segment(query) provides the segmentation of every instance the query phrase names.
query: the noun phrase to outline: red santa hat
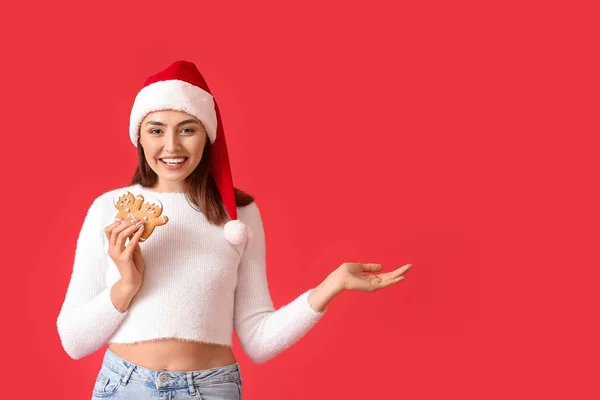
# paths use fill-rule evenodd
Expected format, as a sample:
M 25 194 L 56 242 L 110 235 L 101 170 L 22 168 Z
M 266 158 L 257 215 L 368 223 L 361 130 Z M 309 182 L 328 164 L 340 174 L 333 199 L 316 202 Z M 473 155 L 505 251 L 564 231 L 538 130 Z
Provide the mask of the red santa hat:
M 139 92 L 136 97 L 131 111 L 129 131 L 131 140 L 137 148 L 140 125 L 145 116 L 150 112 L 169 109 L 182 111 L 194 116 L 202 122 L 212 146 L 211 151 L 210 171 L 231 220 L 224 225 L 224 237 L 232 244 L 241 244 L 247 239 L 248 233 L 247 226 L 237 219 L 237 212 L 232 177 L 224 132 L 218 106 L 206 82 L 194 64 L 188 61 L 176 61 L 164 70 L 146 79 L 144 86 Z

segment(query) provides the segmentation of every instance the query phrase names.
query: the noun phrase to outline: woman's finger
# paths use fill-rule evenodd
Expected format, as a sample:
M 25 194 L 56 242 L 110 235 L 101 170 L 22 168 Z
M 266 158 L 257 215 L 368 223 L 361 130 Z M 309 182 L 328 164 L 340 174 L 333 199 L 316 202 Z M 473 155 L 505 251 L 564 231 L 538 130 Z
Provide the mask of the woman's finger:
M 390 273 L 390 277 L 393 279 L 394 279 L 400 276 L 410 269 L 412 266 L 412 264 L 407 264 L 403 266 Z
M 123 253 L 127 255 L 127 257 L 132 257 L 132 253 L 137 249 L 139 250 L 139 240 L 144 231 L 144 225 L 142 222 L 141 226 L 137 227 L 137 230 L 133 236 L 130 240 L 128 245 L 124 251 L 125 252 Z
M 110 239 L 112 232 L 112 230 L 116 227 L 121 223 L 121 219 L 117 220 L 111 224 L 105 227 L 104 232 L 107 239 L 110 243 Z
M 116 246 L 118 237 L 119 237 L 120 232 L 124 230 L 130 225 L 130 221 L 124 220 L 114 228 L 113 227 L 110 239 L 110 247 L 114 248 Z
M 405 277 L 403 276 L 398 277 L 393 279 L 383 280 L 379 283 L 378 288 L 381 289 L 388 287 L 400 281 L 405 279 Z
M 376 275 L 385 281 L 396 279 L 401 276 L 412 267 L 411 264 L 408 264 L 395 270 L 390 272 L 379 274 Z
M 405 279 L 405 277 L 404 276 L 400 276 L 400 277 L 390 280 L 388 286 L 392 285 Z
M 362 267 L 363 271 L 368 272 L 374 272 L 382 270 L 382 268 L 383 268 L 381 264 L 373 263 L 364 263 L 366 264 L 362 264 Z
M 121 252 L 125 252 L 126 248 L 125 244 L 128 237 L 136 231 L 139 227 L 138 225 L 137 227 L 135 222 L 129 221 L 127 227 L 120 232 L 117 239 L 116 244 Z

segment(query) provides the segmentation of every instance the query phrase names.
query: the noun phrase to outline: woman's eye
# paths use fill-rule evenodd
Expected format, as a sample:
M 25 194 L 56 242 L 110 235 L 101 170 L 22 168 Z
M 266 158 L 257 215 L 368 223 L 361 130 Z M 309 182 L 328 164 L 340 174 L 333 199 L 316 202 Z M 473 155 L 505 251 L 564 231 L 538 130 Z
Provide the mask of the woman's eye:
M 186 129 L 189 133 L 193 133 L 195 131 L 191 128 L 183 128 L 182 131 L 186 131 Z M 161 130 L 159 129 L 153 129 L 149 132 L 152 134 L 156 132 L 161 132 Z

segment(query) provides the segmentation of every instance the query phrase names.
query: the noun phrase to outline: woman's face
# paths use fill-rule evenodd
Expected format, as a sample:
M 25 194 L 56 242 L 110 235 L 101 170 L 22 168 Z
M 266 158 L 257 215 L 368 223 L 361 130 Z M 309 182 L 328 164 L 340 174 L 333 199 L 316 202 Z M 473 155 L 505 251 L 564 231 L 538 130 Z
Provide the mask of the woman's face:
M 143 148 L 146 160 L 150 167 L 158 176 L 158 182 L 154 189 L 167 192 L 183 192 L 185 179 L 200 163 L 205 144 L 208 139 L 207 133 L 197 118 L 181 111 L 169 110 L 150 112 L 142 121 L 140 128 L 140 144 Z M 182 163 L 167 165 L 164 160 L 178 162 L 183 159 Z

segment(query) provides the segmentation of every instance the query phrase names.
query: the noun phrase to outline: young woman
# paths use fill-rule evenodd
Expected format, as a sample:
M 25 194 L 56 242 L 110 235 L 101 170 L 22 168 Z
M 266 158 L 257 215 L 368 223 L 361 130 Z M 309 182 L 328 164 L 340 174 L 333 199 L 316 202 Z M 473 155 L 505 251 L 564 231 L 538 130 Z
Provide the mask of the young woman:
M 107 192 L 97 197 L 89 207 L 78 238 L 72 275 L 56 324 L 62 344 L 69 357 L 79 359 L 109 344 L 93 389 L 93 398 L 136 399 L 242 399 L 242 381 L 240 368 L 231 350 L 233 328 L 245 353 L 256 363 L 262 363 L 276 356 L 301 338 L 322 318 L 329 302 L 344 290 L 374 291 L 398 283 L 411 265 L 406 265 L 388 273 L 366 274 L 383 269 L 379 264 L 344 263 L 317 286 L 307 290 L 288 304 L 275 311 L 269 292 L 266 273 L 264 231 L 259 209 L 252 197 L 233 186 L 223 128 L 218 107 L 205 81 L 193 63 L 180 60 L 148 79 L 136 97 L 131 113 L 129 135 L 137 151 L 139 164 L 130 185 Z

